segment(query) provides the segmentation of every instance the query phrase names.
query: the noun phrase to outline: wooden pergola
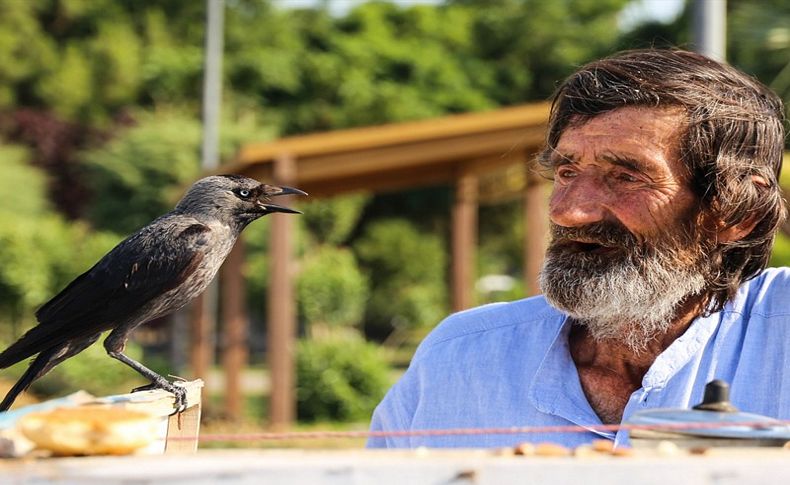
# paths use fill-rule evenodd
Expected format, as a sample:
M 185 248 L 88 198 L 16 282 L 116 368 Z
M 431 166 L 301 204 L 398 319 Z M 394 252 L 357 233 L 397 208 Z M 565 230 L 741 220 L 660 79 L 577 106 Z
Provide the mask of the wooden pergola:
M 312 199 L 361 191 L 370 192 L 394 191 L 426 186 L 453 185 L 456 189 L 452 212 L 452 255 L 451 288 L 453 310 L 461 310 L 472 305 L 478 206 L 481 180 L 493 173 L 516 169 L 521 173 L 519 190 L 523 198 L 525 225 L 529 227 L 524 246 L 524 271 L 530 293 L 535 293 L 537 276 L 543 256 L 545 235 L 546 199 L 540 179 L 529 174 L 528 162 L 543 144 L 549 109 L 547 102 L 487 112 L 449 116 L 438 119 L 343 130 L 285 138 L 271 142 L 250 144 L 242 148 L 235 160 L 221 167 L 219 172 L 241 174 L 269 183 L 297 187 L 309 193 Z M 296 333 L 296 319 L 292 263 L 293 216 L 274 214 L 269 216 L 271 228 L 267 334 L 271 390 L 270 416 L 273 428 L 285 428 L 295 419 L 293 352 Z M 243 246 L 238 245 L 223 267 L 221 292 L 225 338 L 226 403 L 230 416 L 239 412 L 240 392 L 239 377 L 247 352 L 242 280 Z

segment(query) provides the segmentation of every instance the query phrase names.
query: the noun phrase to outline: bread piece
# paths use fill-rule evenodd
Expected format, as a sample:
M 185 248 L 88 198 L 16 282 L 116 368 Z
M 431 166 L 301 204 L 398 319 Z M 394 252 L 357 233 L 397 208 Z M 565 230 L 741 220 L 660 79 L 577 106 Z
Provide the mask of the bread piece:
M 49 450 L 56 455 L 118 455 L 129 454 L 148 445 L 158 438 L 158 419 L 148 414 L 116 407 L 90 406 L 59 408 L 46 412 L 32 413 L 20 419 L 19 426 L 25 436 L 36 444 L 38 448 Z

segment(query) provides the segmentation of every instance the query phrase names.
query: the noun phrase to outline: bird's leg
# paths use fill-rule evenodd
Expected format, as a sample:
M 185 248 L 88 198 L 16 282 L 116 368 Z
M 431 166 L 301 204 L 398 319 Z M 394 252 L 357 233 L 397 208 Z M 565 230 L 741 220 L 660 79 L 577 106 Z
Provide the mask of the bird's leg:
M 111 351 L 107 355 L 124 363 L 152 382 L 150 384 L 135 388 L 131 392 L 136 392 L 145 390 L 160 389 L 173 393 L 176 399 L 177 413 L 186 409 L 186 390 L 184 387 L 175 385 L 160 375 L 122 353 Z
M 172 393 L 175 397 L 177 412 L 181 412 L 186 409 L 186 388 L 175 385 L 160 375 L 138 362 L 132 359 L 123 353 L 126 339 L 126 334 L 119 332 L 120 329 L 116 329 L 105 339 L 104 344 L 106 350 L 109 356 L 124 363 L 146 378 L 150 380 L 150 384 L 133 389 L 132 392 L 155 389 L 162 389 Z

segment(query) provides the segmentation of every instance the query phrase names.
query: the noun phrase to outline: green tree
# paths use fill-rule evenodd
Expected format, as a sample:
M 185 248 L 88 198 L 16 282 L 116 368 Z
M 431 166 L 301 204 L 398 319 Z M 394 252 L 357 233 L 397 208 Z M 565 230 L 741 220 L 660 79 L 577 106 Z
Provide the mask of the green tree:
M 296 398 L 297 402 L 297 415 L 300 420 L 312 421 L 321 420 L 366 421 L 391 384 L 388 374 L 388 364 L 378 347 L 368 343 L 360 338 L 345 338 L 313 341 L 301 340 L 296 351 L 297 382 Z
M 7 339 L 33 323 L 32 314 L 34 310 L 66 285 L 69 281 L 89 267 L 118 241 L 117 236 L 91 231 L 85 223 L 69 223 L 52 211 L 46 201 L 45 190 L 46 180 L 42 172 L 24 163 L 29 152 L 18 147 L 0 145 L 0 156 L 5 161 L 0 166 L 0 311 L 0 339 L 4 333 Z
M 394 330 L 405 331 L 416 327 L 435 324 L 447 311 L 445 279 L 446 257 L 443 243 L 436 235 L 420 233 L 408 220 L 378 220 L 367 227 L 363 236 L 353 245 L 363 268 L 368 272 L 371 283 L 371 295 L 366 312 L 366 333 L 383 339 Z
M 93 205 L 90 216 L 97 226 L 123 234 L 129 233 L 141 227 L 160 215 L 171 210 L 180 193 L 199 174 L 199 161 L 200 125 L 195 119 L 175 113 L 158 113 L 152 116 L 143 118 L 140 124 L 131 128 L 105 145 L 85 153 L 84 160 L 93 194 L 98 203 Z
M 778 93 L 784 99 L 786 107 L 790 102 L 790 28 L 790 4 L 783 0 L 733 0 L 727 3 L 727 60 L 736 67 L 754 76 Z M 622 34 L 618 43 L 618 48 L 651 47 L 679 47 L 692 48 L 691 42 L 692 2 L 687 2 L 684 11 L 671 23 L 649 22 L 637 26 L 630 31 Z
M 184 191 L 200 174 L 199 154 L 201 137 L 201 126 L 198 120 L 178 110 L 163 110 L 152 113 L 137 114 L 138 124 L 128 128 L 106 144 L 85 152 L 83 158 L 89 184 L 95 201 L 88 216 L 98 227 L 124 234 L 130 233 L 171 209 Z M 258 125 L 255 117 L 246 117 L 238 119 L 225 118 L 221 135 L 220 153 L 227 156 L 235 152 L 242 143 L 255 139 L 271 138 L 271 130 Z
M 300 220 L 308 235 L 318 244 L 327 244 L 338 245 L 346 242 L 358 223 L 363 210 L 371 196 L 363 194 L 327 198 L 303 203 L 299 208 L 303 213 Z
M 37 16 L 42 9 L 40 2 L 16 1 L 0 2 L 0 109 L 8 109 L 31 102 L 24 92 L 26 86 L 35 82 L 48 67 L 57 61 L 55 43 L 51 37 L 47 35 Z
M 536 0 L 450 0 L 449 5 L 462 5 L 474 10 L 474 20 L 471 26 L 474 38 L 474 56 L 494 68 L 494 83 L 490 86 L 489 93 L 500 104 L 510 104 L 537 99 L 544 99 L 553 92 L 556 83 L 572 71 L 576 66 L 600 56 L 610 53 L 618 37 L 617 15 L 629 0 L 559 0 L 551 2 Z
M 300 312 L 306 321 L 309 334 L 313 337 L 326 337 L 333 334 L 346 333 L 361 323 L 368 294 L 367 281 L 357 265 L 354 255 L 350 250 L 328 246 L 321 246 L 311 251 L 303 258 L 302 267 L 297 282 L 297 293 Z
M 727 49 L 733 63 L 755 76 L 773 89 L 784 98 L 786 105 L 790 100 L 790 26 L 790 3 L 780 0 L 768 0 L 759 2 L 743 0 L 728 2 L 728 40 Z
M 88 114 L 90 108 L 88 104 L 94 102 L 93 95 L 92 65 L 86 58 L 82 48 L 74 43 L 69 42 L 58 62 L 53 65 L 52 72 L 46 73 L 37 85 L 37 93 L 45 104 L 50 107 L 60 116 L 67 119 L 76 119 Z
M 140 69 L 143 47 L 140 39 L 130 23 L 121 21 L 116 18 L 111 21 L 99 22 L 97 32 L 88 49 L 94 60 L 93 67 L 95 93 L 101 97 L 102 105 L 113 111 L 137 102 L 141 82 Z
M 46 198 L 46 180 L 43 174 L 29 165 L 27 161 L 30 156 L 29 150 L 22 146 L 16 145 L 0 145 L 0 160 L 4 160 L 0 168 L 0 213 L 7 212 L 22 217 L 35 217 L 46 213 L 49 208 Z

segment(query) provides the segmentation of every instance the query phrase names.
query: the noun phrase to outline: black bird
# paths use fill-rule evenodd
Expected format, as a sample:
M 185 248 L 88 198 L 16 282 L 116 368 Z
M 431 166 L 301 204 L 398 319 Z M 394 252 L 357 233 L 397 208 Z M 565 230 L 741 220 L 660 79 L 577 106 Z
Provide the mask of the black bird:
M 104 341 L 104 347 L 110 356 L 126 364 L 151 381 L 149 385 L 135 390 L 160 388 L 174 393 L 179 410 L 185 403 L 185 391 L 123 353 L 127 339 L 133 330 L 140 325 L 178 310 L 197 296 L 208 286 L 244 228 L 253 221 L 272 212 L 299 213 L 294 210 L 271 203 L 271 197 L 289 194 L 307 195 L 298 189 L 262 184 L 252 179 L 236 175 L 222 175 L 203 178 L 192 186 L 172 211 L 158 218 L 124 240 L 36 312 L 38 324 L 0 354 L 0 370 L 37 354 L 24 374 L 0 403 L 0 411 L 7 410 L 19 394 L 28 388 L 31 383 L 68 358 L 77 354 L 98 340 L 102 332 L 112 330 Z

